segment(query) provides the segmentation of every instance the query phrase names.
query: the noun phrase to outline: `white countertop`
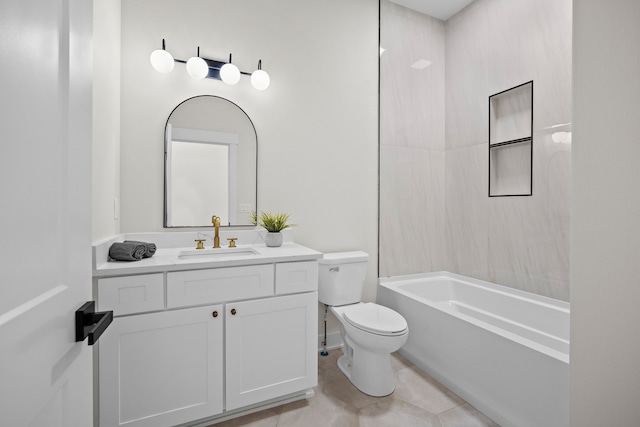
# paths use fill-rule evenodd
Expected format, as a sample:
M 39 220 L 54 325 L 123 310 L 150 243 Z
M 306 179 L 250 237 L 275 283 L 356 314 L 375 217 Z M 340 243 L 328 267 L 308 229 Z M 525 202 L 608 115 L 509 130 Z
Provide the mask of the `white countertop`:
M 322 257 L 322 253 L 293 242 L 290 233 L 284 233 L 285 240 L 281 247 L 268 247 L 263 243 L 255 243 L 259 240 L 260 232 L 253 230 L 244 230 L 224 233 L 238 237 L 237 250 L 247 249 L 255 252 L 251 254 L 241 254 L 225 253 L 223 257 L 214 257 L 229 250 L 225 247 L 218 249 L 212 249 L 210 243 L 201 251 L 195 251 L 195 244 L 191 244 L 195 238 L 201 238 L 197 232 L 178 232 L 118 235 L 93 245 L 93 277 L 105 277 L 200 269 L 227 267 L 297 261 L 315 260 Z M 119 261 L 109 260 L 108 251 L 112 243 L 125 240 L 137 240 L 156 244 L 158 251 L 151 257 L 136 261 Z M 198 254 L 187 259 L 179 257 L 186 252 Z M 221 241 L 223 245 L 226 243 L 221 232 Z

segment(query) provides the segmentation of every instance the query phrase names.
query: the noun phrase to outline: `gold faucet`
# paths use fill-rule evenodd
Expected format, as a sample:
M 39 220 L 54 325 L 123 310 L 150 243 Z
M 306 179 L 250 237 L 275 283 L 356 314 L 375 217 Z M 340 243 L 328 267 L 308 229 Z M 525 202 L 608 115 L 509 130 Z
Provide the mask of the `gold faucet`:
M 220 248 L 220 241 L 219 232 L 220 222 L 220 218 L 214 215 L 213 217 L 212 215 L 212 223 L 214 227 L 215 231 L 214 240 L 214 244 L 213 248 Z

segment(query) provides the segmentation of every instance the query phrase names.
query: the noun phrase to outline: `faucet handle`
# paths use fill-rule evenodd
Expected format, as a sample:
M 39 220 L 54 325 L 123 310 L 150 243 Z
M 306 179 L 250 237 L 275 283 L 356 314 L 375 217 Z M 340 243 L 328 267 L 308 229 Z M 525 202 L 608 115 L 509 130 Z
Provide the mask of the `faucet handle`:
M 234 248 L 236 247 L 236 243 L 234 242 L 238 239 L 236 238 L 227 238 L 227 239 L 229 242 L 229 246 L 230 248 Z
M 206 240 L 202 239 L 196 239 L 195 242 L 197 242 L 197 246 L 196 249 L 204 249 L 204 247 L 203 242 Z

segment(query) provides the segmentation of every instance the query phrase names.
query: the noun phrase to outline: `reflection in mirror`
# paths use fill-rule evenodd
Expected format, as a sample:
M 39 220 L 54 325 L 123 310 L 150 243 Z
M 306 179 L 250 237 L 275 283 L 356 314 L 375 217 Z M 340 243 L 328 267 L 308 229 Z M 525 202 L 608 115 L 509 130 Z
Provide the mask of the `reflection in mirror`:
M 252 225 L 251 212 L 256 211 L 257 137 L 253 124 L 245 112 L 231 101 L 215 96 L 204 95 L 188 99 L 177 106 L 169 116 L 165 129 L 165 210 L 164 227 L 211 226 L 211 215 L 220 216 L 222 225 Z

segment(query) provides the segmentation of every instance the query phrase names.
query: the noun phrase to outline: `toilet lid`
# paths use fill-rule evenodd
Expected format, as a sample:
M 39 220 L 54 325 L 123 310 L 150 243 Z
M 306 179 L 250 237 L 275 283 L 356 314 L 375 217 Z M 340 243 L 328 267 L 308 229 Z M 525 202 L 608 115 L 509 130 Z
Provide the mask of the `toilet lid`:
M 373 303 L 365 303 L 347 307 L 342 315 L 349 323 L 358 328 L 375 333 L 389 335 L 404 332 L 407 328 L 407 322 L 400 314 L 389 308 Z

